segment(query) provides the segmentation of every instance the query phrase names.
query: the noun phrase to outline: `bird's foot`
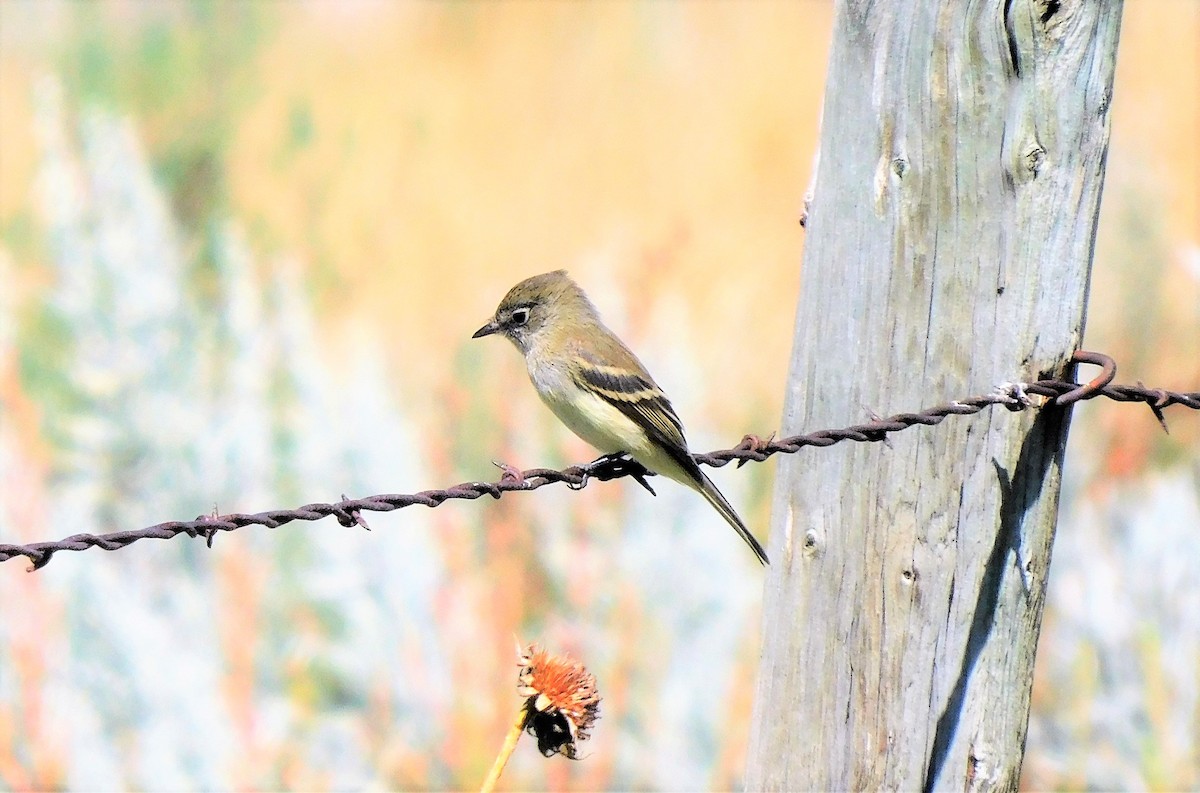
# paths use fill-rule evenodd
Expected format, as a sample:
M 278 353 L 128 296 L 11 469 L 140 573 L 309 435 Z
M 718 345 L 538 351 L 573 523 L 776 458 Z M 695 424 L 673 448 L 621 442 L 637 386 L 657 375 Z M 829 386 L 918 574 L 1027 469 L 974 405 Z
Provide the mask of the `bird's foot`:
M 655 491 L 645 478 L 653 474 L 624 452 L 615 452 L 600 456 L 591 462 L 580 467 L 581 477 L 579 483 L 569 483 L 568 486 L 575 490 L 582 489 L 592 477 L 604 481 L 627 475 L 632 477 L 652 494 L 656 495 Z

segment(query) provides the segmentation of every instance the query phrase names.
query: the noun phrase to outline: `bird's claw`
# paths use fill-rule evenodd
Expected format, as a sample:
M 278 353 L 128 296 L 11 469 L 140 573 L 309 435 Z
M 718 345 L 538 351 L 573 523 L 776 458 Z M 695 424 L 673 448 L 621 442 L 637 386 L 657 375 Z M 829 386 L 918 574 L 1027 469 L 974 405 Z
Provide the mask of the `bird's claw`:
M 582 490 L 587 484 L 594 472 L 599 470 L 624 456 L 624 452 L 616 452 L 602 455 L 588 463 L 580 466 L 580 481 L 577 483 L 567 483 L 568 487 L 573 490 Z
M 657 496 L 656 492 L 646 479 L 646 474 L 640 471 L 635 471 L 630 474 L 630 476 L 654 496 Z
M 646 481 L 646 477 L 652 473 L 625 452 L 615 452 L 603 455 L 580 467 L 580 481 L 576 483 L 568 483 L 568 487 L 574 490 L 582 489 L 593 476 L 605 480 L 611 479 L 623 475 L 627 475 L 632 477 L 652 494 L 657 495 L 652 486 Z

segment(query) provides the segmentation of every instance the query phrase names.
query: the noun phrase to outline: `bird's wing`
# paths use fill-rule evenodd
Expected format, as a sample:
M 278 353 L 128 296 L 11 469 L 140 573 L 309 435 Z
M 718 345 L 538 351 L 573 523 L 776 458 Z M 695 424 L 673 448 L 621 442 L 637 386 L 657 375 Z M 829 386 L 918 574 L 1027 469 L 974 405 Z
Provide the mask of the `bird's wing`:
M 585 355 L 575 373 L 577 382 L 580 386 L 610 403 L 647 432 L 651 439 L 674 456 L 681 451 L 690 462 L 682 424 L 666 395 L 653 381 L 640 365 L 613 366 L 599 363 Z
M 654 443 L 660 446 L 678 465 L 694 486 L 722 515 L 752 549 L 762 564 L 769 563 L 765 551 L 712 481 L 703 473 L 688 451 L 681 422 L 663 391 L 654 382 L 632 353 L 625 349 L 620 365 L 604 364 L 582 350 L 578 351 L 578 364 L 572 373 L 578 385 L 614 406 L 646 432 Z

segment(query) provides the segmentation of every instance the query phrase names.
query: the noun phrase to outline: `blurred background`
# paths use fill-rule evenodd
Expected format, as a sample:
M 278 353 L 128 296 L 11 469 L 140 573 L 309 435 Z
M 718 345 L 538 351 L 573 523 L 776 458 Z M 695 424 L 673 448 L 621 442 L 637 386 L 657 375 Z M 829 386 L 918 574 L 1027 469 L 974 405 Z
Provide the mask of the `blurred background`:
M 594 453 L 555 424 L 529 388 L 519 355 L 504 342 L 468 340 L 512 282 L 566 266 L 672 395 L 697 451 L 775 430 L 781 413 L 803 242 L 798 220 L 815 148 L 833 10 L 828 2 L 731 3 L 67 2 L 0 2 L 0 542 L 24 542 L 132 528 L 209 512 L 251 511 L 498 477 L 493 459 L 524 467 L 582 462 Z M 574 653 L 596 674 L 604 701 L 582 762 L 544 758 L 523 742 L 504 777 L 511 789 L 724 788 L 739 787 L 757 657 L 762 571 L 738 538 L 697 499 L 665 482 L 656 500 L 628 481 L 368 516 L 372 533 L 324 522 L 222 534 L 209 551 L 200 540 L 144 541 L 119 552 L 64 553 L 34 575 L 20 559 L 0 566 L 0 789 L 470 789 L 483 778 L 515 709 L 516 641 Z M 1200 416 L 1176 408 L 1167 437 L 1147 410 L 1096 401 L 1076 410 L 1024 771 L 1026 788 L 1200 788 Z M 1120 379 L 1195 391 L 1200 377 L 1200 2 L 1132 0 L 1126 4 L 1086 345 L 1117 357 Z M 765 541 L 773 463 L 713 475 Z

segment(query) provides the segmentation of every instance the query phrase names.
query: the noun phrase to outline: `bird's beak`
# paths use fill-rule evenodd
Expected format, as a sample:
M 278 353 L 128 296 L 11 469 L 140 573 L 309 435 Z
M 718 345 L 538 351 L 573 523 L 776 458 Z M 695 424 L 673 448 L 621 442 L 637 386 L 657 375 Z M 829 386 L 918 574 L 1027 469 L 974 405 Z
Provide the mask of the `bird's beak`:
M 476 331 L 472 336 L 472 338 L 479 338 L 497 333 L 500 329 L 499 325 L 494 321 L 491 321 Z

